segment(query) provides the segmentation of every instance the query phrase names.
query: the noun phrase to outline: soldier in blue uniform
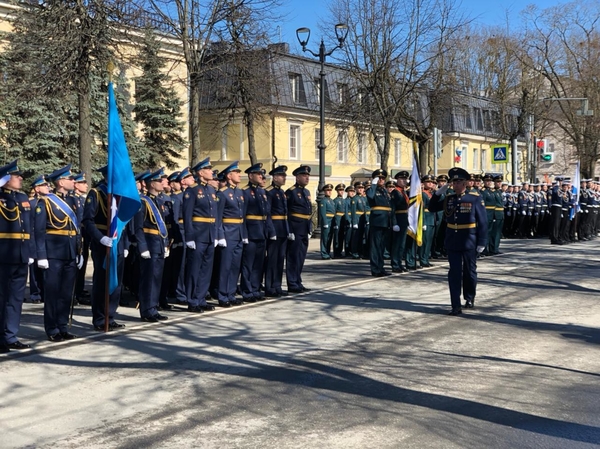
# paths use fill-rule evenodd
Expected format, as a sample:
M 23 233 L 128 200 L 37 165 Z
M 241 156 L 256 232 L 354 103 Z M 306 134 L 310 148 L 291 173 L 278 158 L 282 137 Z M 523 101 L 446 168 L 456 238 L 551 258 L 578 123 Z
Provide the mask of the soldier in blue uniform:
M 82 305 L 91 305 L 91 301 L 89 293 L 85 288 L 85 277 L 90 248 L 90 244 L 83 220 L 83 213 L 86 197 L 88 190 L 88 184 L 85 173 L 83 172 L 74 175 L 74 190 L 70 192 L 77 204 L 77 209 L 79 214 L 78 218 L 81 224 L 82 246 L 83 266 L 78 270 L 76 279 L 75 292 L 75 298 L 78 303 Z
M 264 270 L 267 239 L 278 239 L 272 225 L 267 197 L 264 188 L 266 181 L 265 173 L 262 168 L 263 163 L 257 163 L 245 170 L 250 182 L 243 189 L 245 204 L 245 221 L 247 241 L 243 248 L 241 267 L 241 278 L 240 285 L 243 301 L 248 302 L 254 302 L 264 299 L 264 294 L 260 291 Z
M 87 234 L 94 267 L 92 282 L 91 304 L 92 308 L 92 323 L 95 330 L 101 331 L 105 329 L 106 315 L 105 317 L 106 272 L 104 265 L 107 254 L 107 250 L 115 244 L 112 238 L 108 236 L 108 222 L 107 215 L 110 208 L 108 201 L 106 179 L 108 167 L 104 166 L 96 170 L 102 174 L 103 178 L 95 188 L 91 189 L 86 198 L 83 209 L 82 222 Z M 129 246 L 127 232 L 123 232 L 118 245 L 117 269 L 118 287 L 109 297 L 109 331 L 126 327 L 122 324 L 117 323 L 114 319 L 120 300 L 126 248 Z
M 35 216 L 34 227 L 38 266 L 44 270 L 44 322 L 45 330 L 49 340 L 54 342 L 73 339 L 77 337 L 68 332 L 69 313 L 71 304 L 74 299 L 74 290 L 77 271 L 82 265 L 80 223 L 78 218 L 77 205 L 68 192 L 74 189 L 74 183 L 70 164 L 48 175 L 48 179 L 55 184 L 55 193 L 51 193 L 41 198 L 35 210 Z
M 184 235 L 183 208 L 183 193 L 180 178 L 182 171 L 175 171 L 168 176 L 169 185 L 171 189 L 170 196 L 173 206 L 174 227 L 172 230 L 173 243 L 171 244 L 169 257 L 165 262 L 168 266 L 167 285 L 166 294 L 167 298 L 177 303 L 183 303 L 187 304 L 187 299 L 185 291 L 185 278 L 184 280 L 186 248 Z
M 286 192 L 288 212 L 288 222 L 290 231 L 287 256 L 286 273 L 288 292 L 293 293 L 298 293 L 311 291 L 303 285 L 301 276 L 308 248 L 308 242 L 309 236 L 312 232 L 312 206 L 310 193 L 306 188 L 309 182 L 311 168 L 306 165 L 302 165 L 293 171 L 293 174 L 296 178 L 296 183 L 290 188 Z
M 148 195 L 141 195 L 141 207 L 133 220 L 133 226 L 135 238 L 140 259 L 139 308 L 142 321 L 154 323 L 168 318 L 158 312 L 159 300 L 165 258 L 168 257 L 168 233 L 164 216 L 165 212 L 164 205 L 157 197 L 163 190 L 163 169 L 162 168 L 147 176 L 144 180 Z
M 266 192 L 272 225 L 275 232 L 276 239 L 269 239 L 267 242 L 267 251 L 265 277 L 265 296 L 278 298 L 284 295 L 282 288 L 282 282 L 288 238 L 290 234 L 288 225 L 287 200 L 282 188 L 285 184 L 286 178 L 287 166 L 279 166 L 268 172 L 272 179 L 272 183 L 266 190 Z
M 380 277 L 392 275 L 384 270 L 384 256 L 386 236 L 390 229 L 392 213 L 391 197 L 385 187 L 385 183 L 387 176 L 387 172 L 381 168 L 372 172 L 372 185 L 367 191 L 367 195 L 370 212 L 369 223 L 369 241 L 371 274 L 376 277 Z
M 345 204 L 344 192 L 346 187 L 342 182 L 335 187 L 337 197 L 333 200 L 335 205 L 335 216 L 332 223 L 333 243 L 334 258 L 343 258 L 345 226 L 344 220 L 345 212 Z
M 409 174 L 407 171 L 400 171 L 395 175 L 396 185 L 390 196 L 394 213 L 392 220 L 392 229 L 391 260 L 392 272 L 404 272 L 409 271 L 404 267 L 403 263 L 408 225 L 408 212 L 409 198 L 405 191 Z
M 237 160 L 222 171 L 227 186 L 221 188 L 218 193 L 218 214 L 222 219 L 222 225 L 219 231 L 218 244 L 221 248 L 219 272 L 218 302 L 220 306 L 225 307 L 243 304 L 242 300 L 236 299 L 237 281 L 239 277 L 242 257 L 243 247 L 248 241 L 244 219 L 246 212 L 246 205 L 243 191 L 238 187 L 241 181 L 241 172 Z
M 30 301 L 35 304 L 43 302 L 43 271 L 37 265 L 35 259 L 33 263 L 29 265 L 29 285 Z M 30 202 L 30 210 L 35 212 L 40 197 L 44 196 L 49 193 L 49 185 L 44 175 L 40 175 L 32 181 L 33 196 L 29 198 Z M 33 233 L 30 241 L 34 242 Z M 36 257 L 35 251 L 32 257 Z M 31 221 L 33 225 L 33 219 Z
M 186 189 L 183 195 L 183 223 L 187 254 L 185 280 L 188 311 L 195 313 L 201 313 L 206 310 L 214 310 L 214 306 L 207 304 L 206 298 L 212 274 L 215 248 L 218 238 L 218 230 L 221 225 L 218 210 L 217 191 L 207 183 L 212 180 L 213 173 L 210 158 L 206 158 L 191 168 L 191 172 L 198 177 L 199 182 L 193 184 Z
M 22 177 L 16 160 L 0 168 L 0 255 L 0 311 L 0 353 L 5 353 L 12 349 L 21 350 L 31 347 L 19 341 L 17 336 L 19 330 L 23 300 L 27 279 L 28 265 L 33 264 L 35 248 L 32 240 L 31 209 L 28 196 L 21 192 L 22 182 Z
M 332 229 L 335 217 L 336 209 L 335 203 L 331 196 L 333 189 L 333 184 L 326 184 L 322 190 L 324 195 L 319 204 L 319 220 L 321 228 L 320 245 L 321 258 L 325 260 L 331 259 L 330 252 L 333 235 L 336 231 Z
M 447 221 L 447 225 L 445 242 L 450 266 L 448 274 L 448 279 L 452 309 L 449 315 L 460 315 L 462 311 L 460 297 L 462 292 L 466 303 L 465 307 L 472 308 L 475 300 L 477 281 L 476 263 L 477 255 L 485 249 L 487 242 L 487 217 L 483 201 L 480 196 L 471 194 L 466 192 L 466 181 L 470 176 L 463 168 L 451 168 L 448 174 L 454 192 L 444 197 L 448 189 L 448 185 L 438 189 L 431 199 L 428 210 L 435 212 L 443 210 Z

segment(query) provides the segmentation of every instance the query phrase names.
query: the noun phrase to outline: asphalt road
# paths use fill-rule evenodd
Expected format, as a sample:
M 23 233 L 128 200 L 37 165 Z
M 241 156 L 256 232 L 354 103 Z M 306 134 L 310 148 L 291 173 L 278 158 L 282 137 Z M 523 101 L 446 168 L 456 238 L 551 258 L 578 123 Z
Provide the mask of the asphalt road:
M 450 317 L 445 262 L 418 272 L 376 279 L 369 276 L 368 261 L 320 261 L 313 251 L 305 269 L 305 285 L 315 289 L 307 294 L 194 316 L 174 311 L 166 323 L 144 324 L 137 321 L 135 309 L 121 309 L 127 330 L 103 335 L 90 330 L 88 309 L 77 307 L 75 328 L 83 339 L 55 344 L 38 339 L 40 306 L 26 305 L 23 336 L 36 343 L 33 351 L 0 357 L 0 447 L 124 448 L 600 448 L 600 300 L 598 280 L 600 240 L 558 247 L 539 240 L 502 242 L 504 254 L 478 262 L 479 280 L 476 308 L 460 317 Z

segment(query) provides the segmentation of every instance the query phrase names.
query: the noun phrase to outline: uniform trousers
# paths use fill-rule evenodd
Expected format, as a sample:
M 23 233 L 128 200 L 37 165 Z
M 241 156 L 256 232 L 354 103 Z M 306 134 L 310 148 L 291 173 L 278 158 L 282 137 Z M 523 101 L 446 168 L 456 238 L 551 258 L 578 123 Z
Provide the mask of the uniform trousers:
M 210 285 L 213 269 L 213 265 L 215 250 L 214 243 L 196 241 L 196 249 L 187 249 L 185 267 L 186 270 L 185 275 L 186 297 L 189 306 L 206 306 L 206 296 Z
M 429 258 L 431 253 L 431 249 L 435 232 L 434 225 L 427 225 L 426 229 L 422 233 L 422 245 L 418 249 L 419 256 L 420 260 L 420 265 L 423 266 L 429 264 Z
M 165 259 L 161 254 L 151 254 L 151 258 L 147 259 L 139 257 L 140 274 L 138 292 L 140 314 L 142 318 L 155 316 L 158 312 L 157 308 L 159 304 L 159 298 Z
M 561 240 L 560 233 L 562 210 L 560 206 L 555 206 L 553 205 L 551 209 L 550 234 L 550 239 L 553 243 L 557 242 Z
M 89 239 L 85 238 L 83 240 L 83 250 L 82 254 L 84 261 L 82 268 L 78 270 L 76 278 L 75 293 L 75 297 L 82 297 L 85 285 L 85 278 L 90 249 Z
M 28 267 L 26 263 L 21 263 L 17 264 L 0 264 L 0 324 L 4 331 L 0 338 L 0 343 L 5 345 L 14 343 L 18 340 L 17 336 L 19 331 L 24 293 L 27 281 L 27 277 Z
M 267 251 L 265 277 L 265 291 L 267 295 L 282 294 L 282 281 L 284 265 L 286 257 L 286 251 L 288 242 L 286 237 L 278 237 L 277 240 L 267 240 Z
M 386 235 L 388 231 L 388 227 L 370 226 L 369 238 L 370 256 L 370 264 L 371 272 L 374 276 L 384 272 L 384 255 L 386 239 Z
M 448 256 L 449 266 L 448 279 L 452 309 L 461 309 L 461 289 L 464 299 L 467 301 L 474 302 L 476 291 L 477 280 L 476 263 L 477 252 L 474 248 L 473 250 L 456 251 L 448 250 Z
M 325 259 L 330 258 L 330 253 L 333 234 L 337 230 L 332 230 L 333 219 L 327 217 L 325 221 L 326 222 L 322 223 L 321 229 L 320 244 L 321 257 Z
M 163 284 L 161 288 L 160 303 L 161 306 L 168 305 L 168 298 L 176 298 L 176 295 L 180 274 L 184 265 L 183 257 L 184 253 L 183 248 L 183 243 L 180 242 L 171 246 L 169 258 L 165 259 L 165 264 L 163 274 Z
M 237 281 L 239 277 L 243 248 L 243 244 L 241 240 L 227 240 L 227 246 L 221 248 L 221 257 L 219 271 L 218 301 L 228 302 L 235 301 L 235 296 L 237 288 Z
M 244 300 L 255 298 L 262 298 L 263 294 L 260 290 L 265 260 L 266 241 L 263 239 L 250 239 L 248 243 L 244 245 L 241 266 L 241 290 Z
M 29 265 L 29 285 L 30 301 L 43 301 L 43 272 L 37 265 L 37 260 L 35 260 L 33 264 Z
M 286 276 L 288 289 L 303 289 L 302 276 L 301 276 L 308 248 L 308 235 L 303 235 L 295 234 L 295 240 L 288 242 L 288 248 L 286 260 Z
M 92 322 L 94 326 L 102 327 L 105 325 L 106 275 L 105 265 L 106 249 L 102 247 L 91 252 L 94 269 L 92 280 L 92 293 L 91 297 L 92 307 Z M 121 297 L 122 283 L 125 261 L 123 255 L 119 255 L 117 259 L 117 272 L 118 286 L 109 297 L 109 324 L 114 322 L 114 318 Z
M 497 254 L 499 251 L 500 242 L 502 234 L 502 230 L 504 225 L 504 217 L 500 218 L 495 218 L 494 223 L 493 221 L 492 227 L 493 231 L 491 236 L 492 240 L 489 249 L 492 254 Z
M 49 268 L 44 271 L 44 325 L 47 336 L 53 336 L 59 333 L 67 332 L 70 308 L 74 292 L 75 283 L 77 272 L 77 268 L 75 259 L 68 260 L 52 259 L 48 259 Z
M 407 226 L 402 225 L 399 232 L 392 232 L 391 257 L 391 265 L 393 270 L 397 270 L 402 268 L 407 236 Z

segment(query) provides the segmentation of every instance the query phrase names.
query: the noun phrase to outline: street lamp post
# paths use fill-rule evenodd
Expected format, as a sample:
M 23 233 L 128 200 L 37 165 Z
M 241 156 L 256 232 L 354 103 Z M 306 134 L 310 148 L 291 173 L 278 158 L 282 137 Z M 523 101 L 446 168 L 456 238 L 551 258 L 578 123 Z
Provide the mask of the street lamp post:
M 340 23 L 335 26 L 335 32 L 338 43 L 335 47 L 327 51 L 322 37 L 318 53 L 316 53 L 306 47 L 310 38 L 310 29 L 305 27 L 299 28 L 296 31 L 297 38 L 302 48 L 302 52 L 308 52 L 314 56 L 319 58 L 320 66 L 320 78 L 319 83 L 320 89 L 320 132 L 318 150 L 319 148 L 319 177 L 317 197 L 317 202 L 321 201 L 324 195 L 322 191 L 325 184 L 325 136 L 324 132 L 325 124 L 325 99 L 324 90 L 325 75 L 324 66 L 326 57 L 331 55 L 335 50 L 342 47 L 347 36 L 348 32 L 348 25 Z

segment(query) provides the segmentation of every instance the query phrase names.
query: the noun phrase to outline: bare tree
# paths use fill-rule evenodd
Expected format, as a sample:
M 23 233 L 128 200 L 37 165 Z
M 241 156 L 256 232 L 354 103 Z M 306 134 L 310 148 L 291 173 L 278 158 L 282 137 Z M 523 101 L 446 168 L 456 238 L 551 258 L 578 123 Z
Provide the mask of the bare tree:
M 383 131 L 383 144 L 379 148 L 382 168 L 387 168 L 389 156 L 389 131 L 394 127 L 402 134 L 419 144 L 420 161 L 428 161 L 428 143 L 433 128 L 446 105 L 445 95 L 451 78 L 447 77 L 446 63 L 444 57 L 452 38 L 466 22 L 458 13 L 453 1 L 419 0 L 336 0 L 331 10 L 334 20 L 348 23 L 350 31 L 347 41 L 346 52 L 347 61 L 356 81 L 370 98 L 374 110 L 378 114 L 372 118 L 380 123 Z
M 189 155 L 191 161 L 196 161 L 200 157 L 201 146 L 199 122 L 200 106 L 200 79 L 209 42 L 213 39 L 216 25 L 223 20 L 228 10 L 227 0 L 137 0 L 137 4 L 149 12 L 162 30 L 181 42 L 188 76 L 186 81 L 189 93 L 189 111 L 188 122 L 191 146 Z
M 577 156 L 581 162 L 581 169 L 583 177 L 593 177 L 595 173 L 595 166 L 600 157 L 600 118 L 597 114 L 593 116 L 583 114 L 586 108 L 599 110 L 600 104 L 600 80 L 597 75 L 600 70 L 600 7 L 597 2 L 575 2 L 540 11 L 532 6 L 525 13 L 526 22 L 524 54 L 522 58 L 527 65 L 529 71 L 543 77 L 544 83 L 541 98 L 551 98 L 542 103 L 549 112 L 554 112 L 554 116 L 549 117 L 569 138 L 577 152 Z

